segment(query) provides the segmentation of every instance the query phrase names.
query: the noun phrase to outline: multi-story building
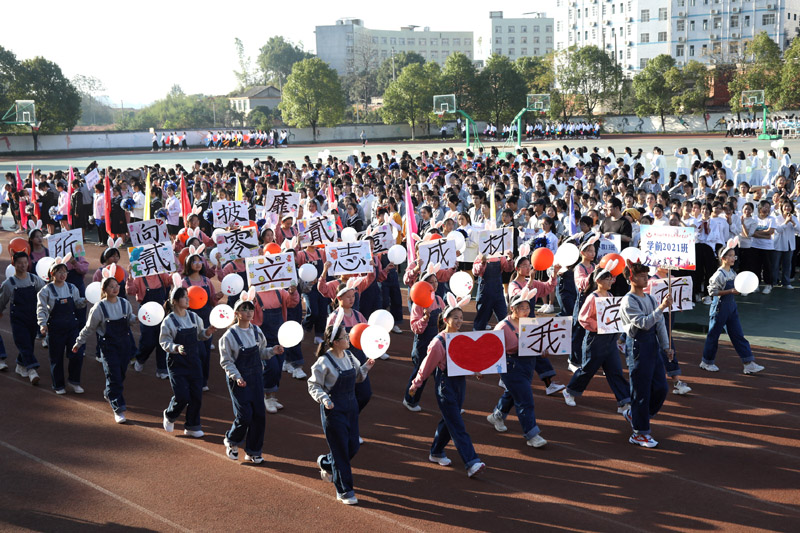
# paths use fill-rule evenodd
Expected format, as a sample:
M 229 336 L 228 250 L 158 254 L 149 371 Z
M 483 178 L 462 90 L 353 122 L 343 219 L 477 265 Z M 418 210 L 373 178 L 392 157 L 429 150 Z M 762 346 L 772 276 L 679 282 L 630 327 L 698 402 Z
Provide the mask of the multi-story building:
M 649 59 L 661 54 L 668 54 L 675 58 L 679 66 L 693 59 L 706 64 L 741 62 L 746 44 L 762 31 L 766 31 L 782 50 L 788 46 L 799 24 L 800 0 L 556 0 L 555 47 L 558 51 L 572 46 L 595 45 L 604 50 L 620 64 L 627 75 L 632 75 L 643 68 Z
M 401 52 L 416 52 L 428 61 L 434 61 L 443 65 L 448 56 L 456 52 L 461 52 L 473 61 L 473 31 L 431 31 L 429 27 L 407 26 L 397 30 L 383 30 L 367 29 L 361 19 L 338 19 L 335 25 L 319 26 L 315 28 L 317 56 L 325 61 L 342 75 L 367 67 L 374 68 L 384 61 Z
M 530 13 L 531 17 L 513 18 L 503 18 L 503 11 L 490 11 L 491 29 L 491 42 L 490 51 L 494 54 L 507 56 L 510 60 L 515 60 L 520 57 L 531 56 L 541 57 L 552 51 L 554 47 L 554 19 L 545 17 L 545 13 Z

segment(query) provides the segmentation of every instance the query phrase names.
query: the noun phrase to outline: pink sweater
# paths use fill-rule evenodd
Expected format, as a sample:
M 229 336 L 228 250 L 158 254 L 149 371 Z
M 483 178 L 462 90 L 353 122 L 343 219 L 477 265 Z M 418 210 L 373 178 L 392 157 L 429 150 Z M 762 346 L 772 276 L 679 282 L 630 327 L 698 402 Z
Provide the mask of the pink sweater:
M 483 263 L 476 258 L 473 264 L 473 269 L 472 269 L 474 277 L 482 277 L 486 269 L 486 265 L 490 262 L 494 262 L 499 260 L 501 263 L 501 270 L 504 272 L 511 272 L 514 270 L 513 265 L 505 256 L 499 258 L 494 258 L 488 259 L 488 263 Z
M 437 337 L 432 340 L 428 347 L 427 354 L 421 365 L 417 375 L 412 382 L 412 386 L 418 389 L 430 376 L 436 369 L 445 370 L 446 366 L 446 349 L 444 339 L 444 332 L 441 338 Z
M 347 328 L 350 328 L 360 323 L 367 323 L 367 321 L 362 314 L 358 311 L 351 309 L 349 316 L 346 310 L 345 315 L 341 325 Z M 332 313 L 328 317 L 327 322 L 327 326 L 330 326 L 334 323 L 338 310 L 336 312 Z
M 263 309 L 275 309 L 280 307 L 282 310 L 283 320 L 287 321 L 287 309 L 295 307 L 300 302 L 300 296 L 298 290 L 291 293 L 283 289 L 278 290 L 274 290 L 258 292 L 257 295 L 260 305 L 254 306 L 256 307 L 252 323 L 258 326 L 263 325 Z M 281 300 L 278 299 L 278 292 L 281 296 Z
M 551 293 L 555 290 L 557 284 L 558 278 L 557 276 L 552 276 L 548 282 L 543 282 L 530 278 L 526 285 L 523 284 L 516 280 L 509 283 L 508 288 L 508 296 L 509 300 L 518 293 L 526 286 L 531 289 L 537 289 L 537 298 L 545 296 Z
M 140 304 L 146 295 L 146 287 L 144 281 L 146 278 L 148 286 L 152 289 L 158 288 L 162 286 L 162 282 L 168 293 L 172 283 L 170 274 L 159 274 L 136 278 L 129 277 L 126 282 L 125 289 L 129 300 L 135 298 Z
M 411 329 L 417 335 L 422 334 L 428 326 L 429 320 L 424 318 L 424 313 L 425 309 L 417 305 L 412 303 L 411 313 L 410 317 Z M 445 306 L 444 302 L 441 297 L 435 296 L 434 303 L 427 309 L 430 313 L 439 309 L 443 310 Z
M 578 292 L 581 293 L 589 286 L 591 276 L 595 269 L 594 264 L 587 267 L 580 263 L 574 267 L 574 281 Z
M 580 324 L 586 331 L 597 332 L 597 321 L 596 298 L 601 297 L 596 290 L 586 298 L 586 300 L 580 310 L 578 319 Z M 612 296 L 609 292 L 608 297 Z
M 518 328 L 515 330 L 509 319 L 507 318 L 497 324 L 494 329 L 496 331 L 503 331 L 505 341 L 506 353 L 509 354 L 517 353 L 519 341 L 518 332 Z

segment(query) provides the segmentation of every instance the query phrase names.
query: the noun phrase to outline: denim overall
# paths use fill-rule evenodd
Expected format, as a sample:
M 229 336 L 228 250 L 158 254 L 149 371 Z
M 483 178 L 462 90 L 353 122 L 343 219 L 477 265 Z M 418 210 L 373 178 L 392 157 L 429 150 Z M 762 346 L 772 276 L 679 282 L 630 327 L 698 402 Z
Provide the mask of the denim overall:
M 412 406 L 418 405 L 427 380 L 422 383 L 413 396 L 409 395 L 409 390 L 414 379 L 417 375 L 422 362 L 426 356 L 430 342 L 437 336 L 438 332 L 437 326 L 438 318 L 443 309 L 439 308 L 431 312 L 428 320 L 428 324 L 426 328 L 421 334 L 415 335 L 412 348 L 411 357 L 413 366 L 413 370 L 406 388 L 404 398 L 407 403 Z
M 317 288 L 317 284 L 313 282 L 310 292 L 302 296 L 306 302 L 307 315 L 304 325 L 306 329 L 310 330 L 313 328 L 316 336 L 323 337 L 326 325 L 327 311 L 330 299 L 323 297 L 319 292 Z M 321 277 L 323 269 L 323 263 L 322 259 L 311 261 L 306 251 L 306 261 L 314 266 L 317 271 L 317 278 Z
M 56 301 L 51 310 L 47 324 L 49 339 L 49 351 L 52 386 L 54 390 L 64 389 L 65 385 L 64 378 L 64 360 L 65 353 L 68 360 L 68 381 L 75 386 L 80 384 L 83 359 L 83 352 L 73 353 L 72 348 L 77 338 L 79 331 L 79 327 L 74 300 L 71 295 L 71 285 L 65 284 L 70 290 L 70 297 L 58 299 L 54 284 L 48 284 L 45 290 L 50 290 Z
M 366 317 L 369 318 L 372 314 L 375 311 L 383 308 L 382 303 L 383 301 L 381 288 L 377 282 L 378 270 L 377 265 L 374 269 L 376 280 L 366 287 L 359 296 L 356 290 L 358 305 L 357 309 Z
M 369 377 L 368 375 L 362 382 L 355 384 L 355 395 L 357 400 L 359 413 L 364 409 L 369 402 L 372 395 L 371 385 Z M 360 364 L 366 363 L 367 358 L 363 351 L 352 346 L 349 351 L 356 357 L 356 358 Z M 344 327 L 349 336 L 349 334 L 352 328 L 353 327 Z M 366 323 L 362 316 L 363 323 Z M 354 310 L 354 314 L 359 312 Z
M 207 295 L 207 303 L 201 308 L 193 311 L 202 319 L 204 327 L 207 328 L 210 326 L 210 314 L 213 307 L 212 303 L 212 287 L 209 279 L 202 275 L 202 286 Z M 207 386 L 209 374 L 210 356 L 212 340 L 199 341 L 198 354 L 202 363 L 203 386 Z M 190 287 L 193 286 L 192 281 L 188 276 L 185 280 Z
M 259 302 L 262 306 L 263 319 L 261 329 L 266 338 L 268 346 L 274 346 L 278 344 L 278 333 L 279 327 L 284 323 L 281 291 L 277 291 L 276 295 L 278 299 L 279 307 L 272 309 L 267 309 L 263 307 L 263 303 L 259 295 Z M 284 356 L 276 354 L 268 360 L 262 361 L 263 371 L 263 393 L 275 393 L 279 388 L 280 381 Z
M 584 336 L 586 332 L 580 325 L 578 319 L 580 311 L 586 299 L 586 295 L 582 292 L 578 292 L 572 311 L 572 339 L 571 350 L 568 361 L 574 366 L 579 367 L 582 365 L 583 355 L 582 349 Z M 584 265 L 580 264 L 574 268 L 585 269 Z
M 203 351 L 202 344 L 199 340 L 196 326 L 181 328 L 175 315 L 170 315 L 169 319 L 178 330 L 173 342 L 184 347 L 184 354 L 174 353 L 167 354 L 167 363 L 170 384 L 173 391 L 173 396 L 167 409 L 164 414 L 169 421 L 173 422 L 178 419 L 185 407 L 186 415 L 185 430 L 196 431 L 201 429 L 200 414 L 202 399 L 203 375 L 201 352 Z
M 141 336 L 138 348 L 135 357 L 140 364 L 144 364 L 148 359 L 154 348 L 156 355 L 156 368 L 158 372 L 167 373 L 166 354 L 159 344 L 160 329 L 160 325 L 148 326 L 140 323 L 140 328 Z M 163 306 L 167 297 L 167 292 L 160 275 L 159 278 L 159 286 L 154 288 L 150 287 L 146 275 L 142 280 L 145 286 L 145 295 L 142 301 L 142 305 L 151 302 L 155 302 Z
M 284 348 L 284 359 L 294 368 L 300 368 L 303 366 L 304 362 L 302 351 L 302 342 L 292 348 Z M 287 308 L 287 319 L 302 324 L 303 320 L 303 299 L 299 297 L 297 306 Z
M 445 366 L 444 370 L 437 368 L 434 375 L 436 386 L 436 397 L 442 417 L 438 424 L 430 451 L 431 456 L 437 458 L 445 457 L 445 448 L 452 438 L 455 446 L 467 470 L 474 464 L 480 461 L 475 451 L 470 437 L 466 431 L 465 425 L 460 411 L 464 403 L 466 385 L 465 376 L 448 377 Z M 432 342 L 439 342 L 445 345 L 444 337 L 440 333 Z
M 645 435 L 650 433 L 650 418 L 658 413 L 666 398 L 668 389 L 663 362 L 659 353 L 659 345 L 656 333 L 656 326 L 648 330 L 639 330 L 634 337 L 628 336 L 626 342 L 627 364 L 628 364 L 631 390 L 631 409 L 632 425 L 635 433 Z
M 246 383 L 246 387 L 239 387 L 234 380 L 228 378 L 227 383 L 232 402 L 235 419 L 231 427 L 225 436 L 230 442 L 238 444 L 246 439 L 245 446 L 246 453 L 251 456 L 261 455 L 264 438 L 266 417 L 265 406 L 263 399 L 262 362 L 258 345 L 245 348 L 239 336 L 235 330 L 231 329 L 231 334 L 239 346 L 239 350 L 235 365 L 242 378 Z M 257 326 L 252 326 L 257 340 L 260 336 Z
M 14 289 L 13 300 L 10 310 L 10 319 L 14 343 L 18 350 L 17 364 L 29 370 L 38 368 L 40 366 L 34 354 L 34 341 L 39 330 L 37 323 L 37 291 L 33 285 L 26 287 L 19 287 L 16 276 L 12 275 L 8 280 Z M 29 277 L 34 275 L 28 273 Z
M 127 297 L 125 289 L 125 281 L 118 283 L 119 287 L 118 298 L 127 300 Z M 101 341 L 99 333 L 96 333 L 97 342 L 96 349 L 96 358 L 101 359 L 103 355 L 101 348 Z M 134 354 L 136 349 L 134 340 Z M 69 276 L 66 280 L 69 281 Z M 127 280 L 127 273 L 125 278 Z M 122 268 L 117 266 L 116 268 Z M 100 282 L 102 284 L 102 278 Z
M 382 307 L 384 310 L 388 304 L 389 310 L 393 317 L 396 325 L 403 323 L 403 316 L 402 297 L 400 289 L 400 283 L 397 268 L 388 271 L 386 280 L 381 284 L 382 298 Z M 381 258 L 381 265 L 385 271 L 389 264 L 388 254 L 384 254 Z
M 477 311 L 473 326 L 473 331 L 484 331 L 493 312 L 499 321 L 507 317 L 507 308 L 503 292 L 502 278 L 501 273 L 501 262 L 498 260 L 488 262 L 483 275 L 479 278 L 476 298 L 477 302 Z
M 359 423 L 358 419 L 359 411 L 355 393 L 356 379 L 359 366 L 352 354 L 345 350 L 345 357 L 349 357 L 354 368 L 343 371 L 329 351 L 325 356 L 327 360 L 339 374 L 337 380 L 327 394 L 333 403 L 333 409 L 325 409 L 324 405 L 320 405 L 321 420 L 323 429 L 330 451 L 321 462 L 322 468 L 332 474 L 332 479 L 338 494 L 344 497 L 354 497 L 352 472 L 350 462 L 359 450 Z
M 494 410 L 495 415 L 505 419 L 510 412 L 512 405 L 516 407 L 517 416 L 523 429 L 523 437 L 528 440 L 539 434 L 540 430 L 536 422 L 534 402 L 531 386 L 535 364 L 540 357 L 520 357 L 518 351 L 507 355 L 507 373 L 500 375 L 505 390 Z M 504 321 L 518 337 L 517 329 L 509 319 L 504 319 Z
M 79 273 L 74 269 L 68 269 L 66 280 L 66 282 L 75 286 L 78 290 L 81 297 L 85 297 L 85 286 L 84 275 Z M 87 311 L 86 308 L 76 309 L 76 317 L 78 321 L 79 328 L 82 328 L 86 322 L 86 315 Z M 82 353 L 86 349 L 82 346 L 80 353 Z
M 556 296 L 560 309 L 558 316 L 570 316 L 578 296 L 574 280 L 574 271 L 569 269 L 559 277 L 558 283 L 556 291 Z
M 709 332 L 706 339 L 703 351 L 702 361 L 709 364 L 714 363 L 718 347 L 718 342 L 724 326 L 737 353 L 745 364 L 754 360 L 749 342 L 745 339 L 739 318 L 734 294 L 729 294 L 724 296 L 715 296 L 710 310 Z M 726 282 L 724 290 L 734 289 L 734 281 L 730 280 Z
M 120 413 L 126 411 L 126 405 L 123 395 L 123 384 L 127 368 L 134 352 L 134 340 L 128 323 L 131 310 L 127 301 L 119 298 L 123 311 L 123 316 L 118 319 L 110 319 L 106 307 L 106 301 L 100 301 L 100 307 L 105 324 L 105 333 L 100 338 L 99 344 L 102 355 L 102 363 L 106 379 L 105 395 L 115 413 Z

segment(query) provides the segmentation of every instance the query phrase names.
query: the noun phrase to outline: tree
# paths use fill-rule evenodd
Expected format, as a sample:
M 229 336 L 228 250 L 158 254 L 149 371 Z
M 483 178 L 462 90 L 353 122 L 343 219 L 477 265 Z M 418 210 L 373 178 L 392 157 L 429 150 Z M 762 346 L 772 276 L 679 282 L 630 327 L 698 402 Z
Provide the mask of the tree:
M 592 45 L 579 48 L 573 46 L 559 55 L 557 80 L 563 92 L 574 97 L 584 113 L 591 119 L 595 108 L 600 104 L 615 98 L 619 85 L 613 81 L 621 79 L 621 67 L 600 48 Z
M 432 108 L 431 102 L 433 94 L 428 77 L 434 67 L 427 68 L 417 63 L 411 63 L 402 70 L 396 80 L 389 85 L 384 94 L 384 104 L 381 110 L 381 114 L 386 124 L 405 122 L 411 127 L 412 141 L 415 137 L 415 128 L 418 123 L 426 120 Z
M 280 110 L 262 106 L 258 106 L 250 111 L 246 118 L 247 127 L 259 130 L 267 130 L 273 127 L 278 123 L 280 123 Z
M 649 60 L 644 69 L 637 74 L 633 80 L 634 93 L 638 102 L 636 112 L 639 117 L 654 114 L 660 115 L 662 130 L 665 131 L 665 115 L 673 111 L 673 98 L 684 88 L 683 75 L 675 66 L 675 60 L 667 54 L 661 54 Z
M 114 119 L 108 120 L 112 116 L 108 111 L 108 106 L 99 101 L 100 93 L 106 89 L 101 80 L 93 76 L 87 76 L 79 74 L 73 77 L 71 81 L 81 96 L 81 103 L 82 113 L 78 123 L 85 124 L 110 124 Z M 98 122 L 97 118 L 98 111 L 102 112 L 102 121 Z
M 297 127 L 311 127 L 313 139 L 316 140 L 318 126 L 333 126 L 339 123 L 343 117 L 345 104 L 343 90 L 337 73 L 323 61 L 318 58 L 311 58 L 295 63 L 283 89 L 282 100 L 279 106 L 285 123 Z
M 780 49 L 764 30 L 754 37 L 752 41 L 746 44 L 744 51 L 745 65 L 737 71 L 729 85 L 729 90 L 731 97 L 730 104 L 732 112 L 739 112 L 743 109 L 740 102 L 742 90 L 764 90 L 766 102 L 775 107 L 779 106 L 781 91 L 782 62 Z M 797 84 L 794 79 L 792 84 Z
M 195 95 L 185 95 L 179 85 L 173 85 L 166 97 L 155 102 L 137 111 L 127 113 L 117 119 L 116 124 L 117 129 L 124 130 L 141 130 L 151 128 L 173 130 L 195 128 L 229 127 L 242 123 L 243 115 L 232 108 L 227 97 L 208 97 L 201 94 Z
M 20 66 L 18 61 L 14 53 L 0 46 L 0 113 L 5 114 L 6 110 L 10 108 L 14 101 L 12 97 L 11 91 L 16 82 L 17 77 Z
M 81 114 L 81 97 L 74 85 L 65 77 L 57 64 L 40 57 L 36 57 L 19 63 L 19 68 L 15 82 L 11 88 L 12 101 L 20 99 L 35 100 L 37 121 L 42 123 L 40 133 L 56 133 L 70 130 L 76 125 Z
M 235 44 L 238 62 L 240 70 L 233 70 L 239 84 L 239 89 L 244 90 L 256 84 L 256 78 L 250 57 L 246 55 L 242 41 L 237 36 L 235 39 Z
M 356 37 L 352 71 L 342 78 L 342 83 L 349 102 L 355 105 L 355 121 L 363 121 L 368 114 L 368 105 L 372 96 L 378 95 L 376 78 L 377 60 L 377 50 L 374 46 L 371 36 L 360 32 Z
M 286 40 L 281 36 L 273 36 L 268 41 L 261 49 L 257 59 L 257 63 L 261 73 L 261 79 L 263 84 L 273 83 L 277 84 L 279 88 L 282 88 L 291 72 L 294 64 L 305 59 L 313 57 L 313 55 L 303 50 L 301 46 L 297 46 Z
M 784 60 L 781 72 L 781 77 L 779 105 L 782 109 L 795 109 L 800 102 L 800 84 L 797 83 L 800 78 L 800 38 L 795 37 L 792 41 L 790 47 L 784 51 Z
M 379 66 L 376 74 L 377 90 L 377 94 L 383 94 L 391 82 L 394 81 L 404 68 L 411 63 L 416 63 L 420 65 L 425 65 L 425 59 L 419 54 L 415 52 L 401 52 L 384 60 Z
M 553 52 L 544 57 L 523 56 L 518 58 L 514 63 L 514 66 L 524 81 L 528 94 L 546 94 L 550 93 L 555 79 L 555 75 L 553 65 Z
M 441 71 L 441 94 L 454 94 L 456 98 L 456 103 L 458 108 L 463 110 L 470 114 L 474 113 L 477 108 L 475 97 L 478 92 L 477 85 L 477 72 L 473 63 L 467 56 L 460 52 L 456 52 L 447 57 L 443 68 Z
M 672 98 L 672 104 L 676 112 L 692 114 L 702 114 L 706 125 L 706 130 L 708 130 L 707 115 L 706 111 L 708 102 L 710 98 L 710 90 L 713 80 L 713 73 L 704 65 L 694 60 L 690 60 L 682 70 L 683 79 L 684 83 L 683 90 Z
M 524 81 L 507 56 L 492 54 L 489 58 L 484 69 L 478 77 L 478 84 L 481 89 L 479 109 L 479 115 L 485 119 L 497 124 L 506 121 L 510 121 L 518 111 L 526 105 L 526 89 Z

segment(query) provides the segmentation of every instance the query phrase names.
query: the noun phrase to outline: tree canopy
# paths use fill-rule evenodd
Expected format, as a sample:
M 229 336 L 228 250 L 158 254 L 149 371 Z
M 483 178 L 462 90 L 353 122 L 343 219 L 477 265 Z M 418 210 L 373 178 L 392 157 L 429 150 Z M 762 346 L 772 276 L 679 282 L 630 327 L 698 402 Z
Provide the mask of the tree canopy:
M 282 100 L 279 106 L 285 123 L 297 127 L 311 127 L 314 140 L 316 140 L 317 131 L 320 126 L 334 126 L 340 122 L 344 115 L 345 100 L 341 84 L 337 73 L 323 61 L 318 58 L 311 58 L 295 63 L 283 89 Z
M 281 36 L 272 36 L 268 41 L 260 50 L 257 62 L 261 75 L 262 83 L 267 84 L 272 83 L 282 88 L 291 72 L 294 64 L 301 61 L 315 56 L 303 50 L 301 46 L 295 45 Z
M 683 90 L 683 76 L 680 70 L 675 67 L 675 61 L 670 55 L 662 54 L 649 60 L 643 70 L 634 77 L 633 84 L 635 95 L 639 103 L 636 109 L 637 116 L 643 116 L 655 114 L 661 118 L 662 131 L 665 130 L 665 116 L 673 111 L 673 98 Z
M 436 73 L 438 65 L 434 67 L 431 63 L 424 65 L 414 62 L 403 68 L 396 80 L 389 85 L 384 94 L 384 103 L 381 114 L 386 124 L 405 122 L 411 127 L 412 139 L 415 139 L 415 128 L 420 122 L 427 121 L 432 109 L 432 98 L 437 88 L 438 79 L 431 79 Z

